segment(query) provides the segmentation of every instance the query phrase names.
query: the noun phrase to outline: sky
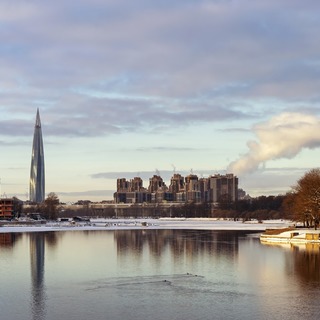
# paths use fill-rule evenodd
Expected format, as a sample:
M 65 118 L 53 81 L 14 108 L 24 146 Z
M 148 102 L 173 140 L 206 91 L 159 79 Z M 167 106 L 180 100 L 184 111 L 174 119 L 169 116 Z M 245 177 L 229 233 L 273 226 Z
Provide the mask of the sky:
M 217 174 L 233 173 L 239 177 L 239 186 L 252 196 L 285 194 L 310 169 L 319 167 L 320 147 L 320 44 L 318 40 L 320 27 L 320 2 L 315 0 L 211 0 L 161 0 L 80 0 L 76 1 L 66 0 L 0 0 L 0 196 L 16 196 L 23 200 L 28 200 L 32 141 L 37 107 L 40 112 L 45 155 L 46 193 L 55 192 L 63 202 L 71 202 L 86 198 L 92 201 L 110 200 L 116 189 L 116 179 L 140 176 L 147 188 L 149 178 L 159 173 L 167 184 L 174 172 L 186 175 L 193 173 L 201 177 Z

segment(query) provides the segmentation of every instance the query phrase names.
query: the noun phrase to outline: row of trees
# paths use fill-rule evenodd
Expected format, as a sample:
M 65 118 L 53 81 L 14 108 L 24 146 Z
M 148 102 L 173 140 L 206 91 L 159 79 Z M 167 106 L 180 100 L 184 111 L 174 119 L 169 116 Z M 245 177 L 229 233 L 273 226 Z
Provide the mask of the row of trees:
M 283 219 L 287 218 L 287 214 L 283 207 L 283 203 L 285 196 L 281 195 L 277 196 L 261 196 L 256 198 L 248 199 L 242 199 L 235 202 L 221 201 L 218 208 L 215 214 L 219 217 L 245 220 L 258 219 L 256 220 L 275 219 Z
M 262 220 L 269 219 L 290 219 L 294 221 L 301 222 L 307 227 L 311 227 L 318 228 L 320 219 L 320 169 L 312 169 L 296 182 L 298 184 L 291 189 L 293 190 L 285 195 L 273 196 L 261 196 L 256 198 L 236 201 L 232 202 L 227 199 L 221 199 L 218 208 L 214 208 L 213 204 L 207 203 L 200 204 L 188 203 L 181 206 L 173 207 L 170 210 L 166 207 L 158 205 L 153 209 L 149 210 L 154 216 L 189 217 L 211 217 L 247 220 L 254 219 Z M 59 199 L 55 193 L 50 193 L 44 202 L 29 208 L 28 212 L 40 212 L 46 219 L 56 219 L 61 211 Z M 62 214 L 73 215 L 90 214 L 90 208 L 88 206 L 78 212 L 65 212 Z M 131 215 L 138 216 L 142 209 L 133 206 L 126 214 Z M 108 212 L 104 212 L 106 216 L 115 216 L 115 210 L 112 208 L 108 208 Z
M 220 208 L 217 214 L 235 218 L 250 219 L 254 218 L 259 220 L 268 219 L 291 219 L 292 221 L 301 222 L 306 227 L 314 227 L 316 230 L 319 226 L 320 218 L 320 169 L 311 169 L 302 177 L 298 180 L 296 185 L 286 195 L 272 196 L 262 196 L 254 199 L 246 200 L 242 200 L 232 203 L 225 201 L 220 203 Z
M 44 201 L 44 202 L 30 206 L 29 207 L 24 209 L 24 213 L 28 214 L 29 213 L 39 213 L 45 218 L 51 220 L 55 220 L 58 218 L 59 214 L 61 211 L 60 201 L 58 197 L 55 193 L 51 192 Z

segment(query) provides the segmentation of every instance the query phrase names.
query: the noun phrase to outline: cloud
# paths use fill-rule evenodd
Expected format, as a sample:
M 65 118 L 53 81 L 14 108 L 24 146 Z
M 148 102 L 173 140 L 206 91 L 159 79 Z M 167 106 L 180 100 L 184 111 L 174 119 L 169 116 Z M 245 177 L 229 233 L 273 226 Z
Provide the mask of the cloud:
M 243 176 L 239 178 L 239 187 L 245 190 L 249 194 L 254 197 L 264 195 L 274 195 L 285 194 L 291 191 L 293 186 L 296 185 L 297 181 L 308 171 L 312 168 L 304 167 L 299 168 L 295 167 L 279 167 L 277 168 L 267 168 L 263 170 L 258 170 L 254 172 L 248 176 Z
M 300 113 L 282 113 L 272 118 L 269 121 L 255 125 L 253 131 L 257 137 L 257 141 L 250 141 L 247 143 L 249 150 L 247 153 L 229 165 L 228 170 L 239 175 L 256 171 L 261 165 L 270 160 L 274 160 L 284 158 L 290 159 L 295 157 L 302 149 L 307 148 L 311 149 L 320 147 L 320 119 L 316 116 Z
M 9 147 L 13 146 L 11 147 L 20 146 L 24 146 L 29 143 L 31 146 L 31 138 L 28 142 L 20 140 L 16 141 L 11 141 L 13 140 L 8 141 L 0 140 L 0 146 L 5 147 Z M 0 125 L 1 127 L 1 122 Z
M 312 0 L 307 7 L 297 0 L 292 0 L 288 8 L 286 1 L 220 1 L 153 1 L 103 0 L 69 2 L 58 0 L 45 2 L 37 0 L 30 2 L 21 1 L 13 6 L 10 0 L 3 0 L 0 4 L 1 36 L 0 111 L 11 112 L 15 122 L 18 116 L 13 111 L 19 110 L 33 122 L 28 114 L 33 114 L 36 107 L 40 107 L 47 135 L 60 136 L 98 136 L 163 128 L 167 129 L 195 124 L 225 122 L 251 117 L 258 118 L 262 99 L 275 98 L 290 108 L 292 103 L 305 100 L 319 101 L 318 55 L 320 44 L 315 40 L 320 26 L 317 14 L 320 4 Z M 27 124 L 20 126 L 17 122 L 15 135 L 26 135 Z M 14 132 L 2 129 L 0 124 L 1 134 Z
M 138 148 L 137 151 L 146 152 L 154 151 L 169 152 L 176 152 L 183 151 L 181 152 L 188 151 L 194 151 L 199 150 L 199 149 L 188 147 L 140 147 L 142 148 Z
M 112 196 L 114 192 L 114 190 L 85 190 L 87 191 L 82 191 L 64 192 L 57 192 L 58 195 L 60 195 L 64 197 L 72 197 L 79 196 L 77 197 L 88 196 L 104 196 L 106 197 L 111 195 Z
M 247 1 L 160 1 L 135 1 L 134 5 L 129 1 L 80 1 L 67 3 L 61 0 L 41 2 L 36 0 L 29 4 L 20 2 L 18 6 L 12 6 L 11 2 L 3 0 L 1 9 L 5 32 L 2 37 L 2 42 L 7 44 L 2 55 L 6 75 L 12 75 L 12 70 L 15 79 L 25 80 L 24 85 L 34 89 L 41 88 L 40 92 L 45 96 L 48 91 L 63 89 L 67 91 L 72 86 L 83 85 L 88 86 L 95 85 L 101 81 L 106 81 L 110 87 L 108 91 L 116 89 L 132 93 L 137 92 L 144 92 L 149 95 L 182 96 L 194 96 L 218 88 L 226 88 L 221 94 L 230 92 L 237 95 L 263 93 L 265 89 L 269 96 L 269 86 L 279 78 L 282 82 L 279 91 L 286 87 L 286 94 L 297 95 L 285 85 L 286 79 L 291 83 L 302 83 L 298 75 L 316 71 L 301 60 L 301 55 L 305 53 L 313 60 L 319 48 L 315 39 L 318 22 L 315 16 L 318 6 L 316 2 L 304 7 L 297 1 L 291 1 L 289 9 L 282 1 L 268 1 L 267 5 L 258 1 L 254 3 Z M 292 63 L 298 64 L 299 68 L 291 69 Z M 292 70 L 290 76 L 286 76 L 288 70 Z M 309 82 L 315 88 L 317 83 Z
M 10 120 L 6 120 L 2 121 L 0 119 L 0 134 L 3 136 L 7 136 L 14 137 L 21 136 L 25 137 L 27 136 L 32 137 L 34 125 L 35 124 L 30 122 L 17 119 L 13 120 L 14 119 Z M 2 140 L 2 144 L 8 144 L 6 145 L 12 144 L 11 142 L 3 141 Z M 15 142 L 15 144 L 21 144 L 21 142 Z
M 214 122 L 229 121 L 237 119 L 244 119 L 248 117 L 245 111 L 238 110 L 201 101 L 193 101 L 162 98 L 134 97 L 135 96 L 123 97 L 95 97 L 91 95 L 71 93 L 65 96 L 52 107 L 47 107 L 40 109 L 40 113 L 43 131 L 46 136 L 67 136 L 72 137 L 87 136 L 91 137 L 118 134 L 126 132 L 158 132 L 158 130 L 174 130 L 179 127 L 188 126 L 195 124 Z M 29 120 L 11 119 L 0 121 L 0 134 L 11 136 L 28 136 L 32 135 L 35 118 L 36 107 L 28 114 Z
M 135 177 L 140 177 L 144 180 L 148 181 L 153 175 L 158 174 L 156 169 L 153 171 L 148 171 L 134 172 L 130 171 L 114 172 L 102 172 L 93 174 L 90 176 L 94 179 L 112 179 L 117 180 L 115 179 L 122 178 L 131 179 Z M 158 171 L 160 172 L 161 177 L 165 180 L 169 179 L 173 174 L 173 171 L 163 170 Z

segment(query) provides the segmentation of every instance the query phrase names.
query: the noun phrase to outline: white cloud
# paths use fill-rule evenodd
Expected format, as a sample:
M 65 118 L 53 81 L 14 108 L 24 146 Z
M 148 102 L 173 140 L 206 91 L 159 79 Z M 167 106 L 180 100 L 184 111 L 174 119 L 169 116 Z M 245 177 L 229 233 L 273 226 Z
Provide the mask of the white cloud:
M 89 168 L 105 159 L 98 172 L 148 170 L 174 162 L 181 168 L 225 167 L 239 152 L 240 148 L 252 135 L 246 130 L 256 123 L 280 113 L 296 111 L 320 116 L 319 63 L 320 42 L 316 41 L 320 23 L 318 16 L 320 1 L 311 0 L 306 3 L 300 0 L 278 0 L 183 0 L 80 0 L 76 1 L 56 0 L 0 0 L 0 144 L 2 148 L 0 167 L 7 168 L 14 158 L 27 168 L 30 162 L 30 152 L 36 108 L 40 108 L 47 157 L 64 154 L 61 149 L 68 151 L 68 163 L 78 163 L 79 171 L 88 176 L 92 174 Z M 256 127 L 257 141 L 251 144 L 246 160 L 253 168 L 270 158 L 291 157 L 301 148 L 317 145 L 317 141 L 308 145 L 296 138 L 298 146 L 292 141 L 291 147 L 270 146 L 263 140 L 269 127 Z M 66 182 L 72 181 L 76 191 L 82 183 L 65 175 L 61 181 L 62 188 L 66 188 Z M 48 167 L 55 180 L 62 164 L 54 163 Z M 161 147 L 180 146 L 182 149 L 162 152 Z M 28 181 L 28 170 L 23 174 L 17 175 L 17 179 Z M 316 159 L 310 159 L 307 164 L 303 160 L 300 166 L 312 166 Z M 97 145 L 101 153 L 96 158 L 92 151 Z M 283 135 L 286 130 L 275 129 L 270 125 L 271 130 Z M 192 148 L 198 152 L 182 152 L 183 148 Z M 119 146 L 128 153 L 119 152 L 115 145 Z M 104 187 L 89 186 L 93 191 Z M 75 155 L 83 149 L 81 159 Z M 96 184 L 102 179 L 87 182 Z M 6 169 L 0 175 L 8 174 Z
M 256 171 L 261 165 L 270 160 L 274 160 L 284 158 L 290 159 L 296 156 L 302 149 L 307 148 L 312 149 L 320 146 L 320 119 L 316 116 L 300 113 L 294 113 L 286 112 L 278 115 L 263 123 L 258 124 L 254 126 L 253 130 L 258 139 L 247 143 L 249 150 L 246 154 L 230 164 L 228 170 L 239 175 Z

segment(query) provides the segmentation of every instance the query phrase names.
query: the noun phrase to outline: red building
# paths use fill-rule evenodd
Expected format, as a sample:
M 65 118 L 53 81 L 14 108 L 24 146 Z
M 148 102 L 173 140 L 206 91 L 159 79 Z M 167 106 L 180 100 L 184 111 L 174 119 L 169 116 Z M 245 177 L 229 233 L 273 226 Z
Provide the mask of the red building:
M 9 198 L 3 198 L 5 199 L 0 199 L 0 219 L 9 219 L 13 217 L 13 199 Z

